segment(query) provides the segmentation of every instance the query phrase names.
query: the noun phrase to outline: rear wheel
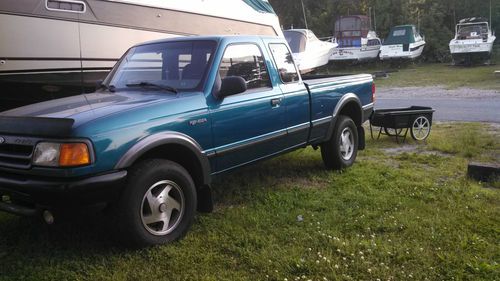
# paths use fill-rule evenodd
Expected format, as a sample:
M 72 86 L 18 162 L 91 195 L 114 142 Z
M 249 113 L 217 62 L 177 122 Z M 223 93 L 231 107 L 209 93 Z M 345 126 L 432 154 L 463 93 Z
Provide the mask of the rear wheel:
M 356 126 L 353 120 L 349 116 L 340 115 L 337 121 L 331 138 L 326 142 L 321 145 L 321 153 L 324 164 L 329 169 L 339 170 L 351 166 L 356 159 L 358 147 L 358 135 Z
M 133 166 L 129 173 L 129 180 L 120 200 L 115 209 L 118 225 L 119 235 L 128 243 L 134 246 L 148 246 L 170 242 L 178 239 L 184 236 L 192 223 L 195 214 L 197 202 L 195 185 L 189 173 L 180 165 L 171 161 L 159 159 L 150 159 Z

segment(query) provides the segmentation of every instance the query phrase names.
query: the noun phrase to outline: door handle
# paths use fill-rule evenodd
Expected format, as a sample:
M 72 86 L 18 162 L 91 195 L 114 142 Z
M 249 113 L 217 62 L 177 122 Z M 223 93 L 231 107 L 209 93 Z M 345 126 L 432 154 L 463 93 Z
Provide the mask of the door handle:
M 281 104 L 282 98 L 277 98 L 275 99 L 271 99 L 271 106 L 273 107 L 277 107 Z

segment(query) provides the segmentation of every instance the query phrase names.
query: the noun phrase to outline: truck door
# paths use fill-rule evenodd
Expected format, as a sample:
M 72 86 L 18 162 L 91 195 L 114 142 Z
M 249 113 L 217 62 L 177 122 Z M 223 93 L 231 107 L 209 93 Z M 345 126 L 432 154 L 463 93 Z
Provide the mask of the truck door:
M 247 43 L 243 44 L 231 44 L 226 47 L 218 72 L 221 80 L 228 76 L 239 76 L 245 79 L 247 86 L 247 91 L 217 100 L 210 106 L 212 121 L 217 171 L 219 172 L 233 168 L 243 164 L 251 162 L 278 152 L 286 148 L 286 134 L 285 109 L 282 105 L 283 96 L 279 88 L 273 87 L 261 49 L 256 44 Z
M 307 142 L 310 126 L 310 107 L 309 92 L 301 80 L 294 63 L 291 53 L 286 44 L 279 42 L 268 44 L 270 50 L 279 75 L 279 79 L 281 79 L 280 88 L 284 96 L 284 106 L 286 109 L 286 123 L 288 135 L 287 140 L 288 147 L 294 147 L 303 145 Z

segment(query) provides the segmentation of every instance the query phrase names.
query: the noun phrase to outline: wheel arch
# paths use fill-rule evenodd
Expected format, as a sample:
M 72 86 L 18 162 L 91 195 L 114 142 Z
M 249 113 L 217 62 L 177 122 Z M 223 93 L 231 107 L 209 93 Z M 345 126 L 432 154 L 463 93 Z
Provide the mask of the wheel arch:
M 150 158 L 159 158 L 171 160 L 183 166 L 191 175 L 197 187 L 209 186 L 211 181 L 210 172 L 210 164 L 207 156 L 203 153 L 200 145 L 192 138 L 184 134 L 176 132 L 163 132 L 146 137 L 135 144 L 123 155 L 115 166 L 115 169 L 125 169 L 130 167 L 139 161 Z
M 363 112 L 361 102 L 357 95 L 353 93 L 344 94 L 335 107 L 333 113 L 333 118 L 328 131 L 327 139 L 330 139 L 333 133 L 333 131 L 339 115 L 345 115 L 351 118 L 354 122 L 358 128 L 361 127 L 363 118 Z

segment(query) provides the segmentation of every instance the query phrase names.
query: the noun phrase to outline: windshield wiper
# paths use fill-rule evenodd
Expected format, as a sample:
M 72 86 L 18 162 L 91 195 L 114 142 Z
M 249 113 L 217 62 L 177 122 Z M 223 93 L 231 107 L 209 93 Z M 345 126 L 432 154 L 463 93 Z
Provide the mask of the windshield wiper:
M 167 85 L 163 85 L 145 81 L 140 81 L 142 82 L 126 84 L 127 87 L 154 87 L 168 91 L 177 94 L 178 93 L 177 89 Z
M 116 87 L 113 85 L 100 84 L 100 89 L 104 89 L 110 92 L 114 92 L 116 91 Z

